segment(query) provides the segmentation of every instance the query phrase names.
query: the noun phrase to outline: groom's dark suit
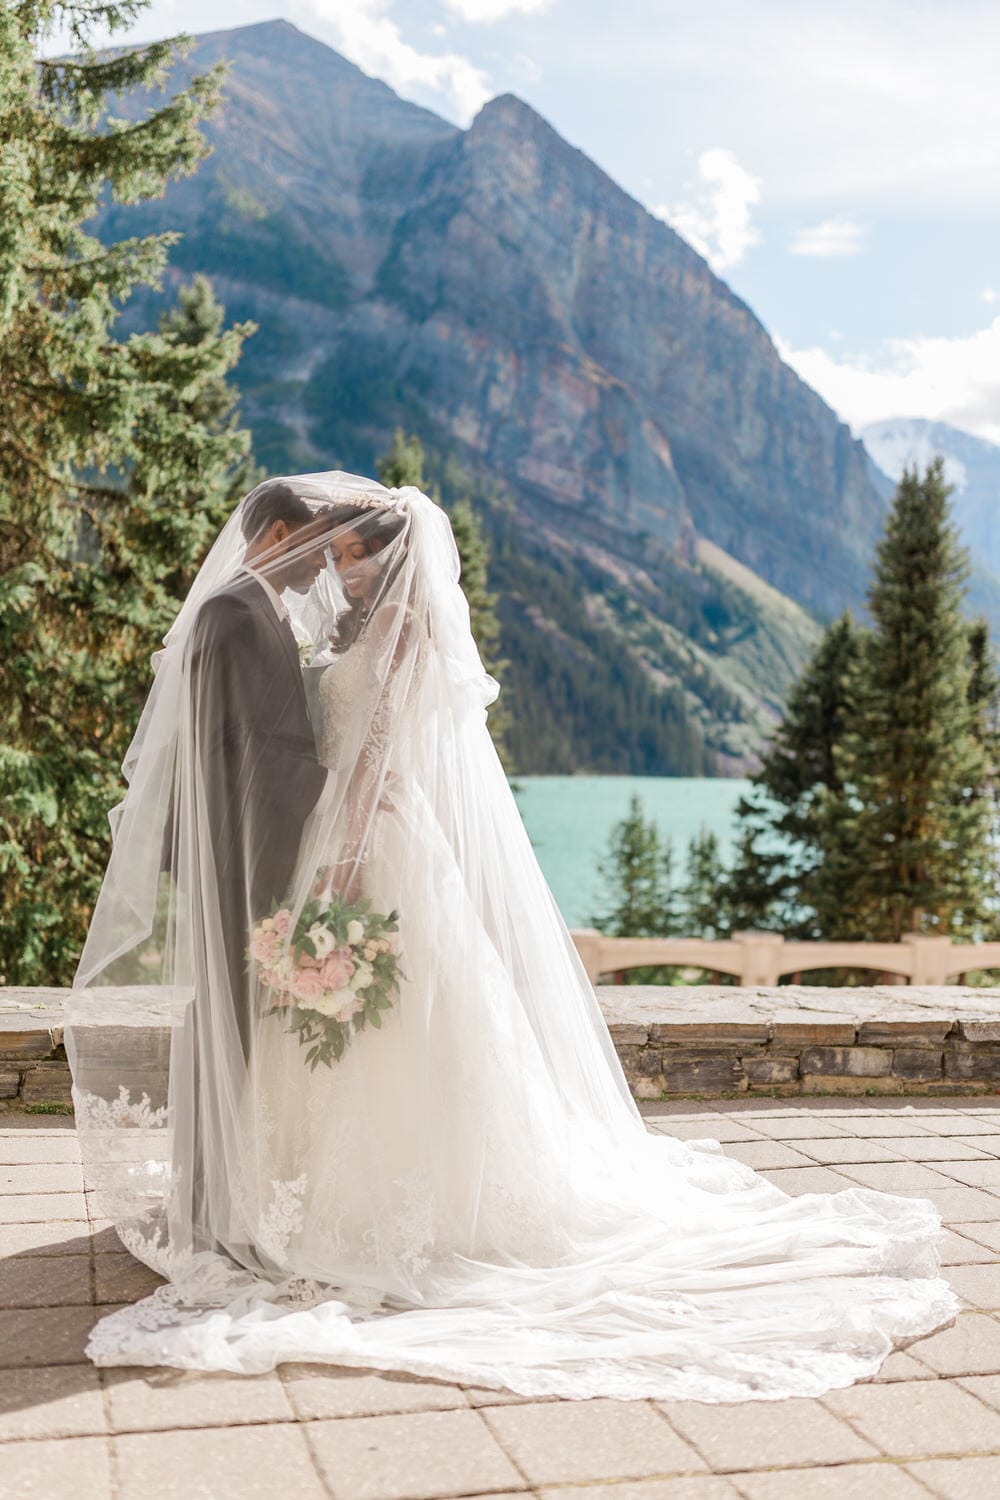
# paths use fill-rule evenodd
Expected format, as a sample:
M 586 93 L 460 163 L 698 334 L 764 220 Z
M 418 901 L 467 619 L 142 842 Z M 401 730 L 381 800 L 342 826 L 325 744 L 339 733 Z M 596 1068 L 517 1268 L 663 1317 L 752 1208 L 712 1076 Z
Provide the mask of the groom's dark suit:
M 280 618 L 265 585 L 251 573 L 242 573 L 203 602 L 192 628 L 188 650 L 193 839 L 196 851 L 192 876 L 192 900 L 195 995 L 191 1028 L 186 1032 L 196 1096 L 191 1151 L 196 1238 L 213 1245 L 224 1239 L 225 1184 L 231 1165 L 221 1144 L 232 1137 L 231 1109 L 239 1093 L 239 1059 L 232 1022 L 244 1060 L 248 1057 L 254 1017 L 246 961 L 251 927 L 288 895 L 304 824 L 320 796 L 328 774 L 318 760 L 294 636 L 288 620 Z M 205 1195 L 212 1204 L 210 1223 L 205 1213 Z
M 189 650 L 198 796 L 196 800 L 196 834 L 210 849 L 240 1033 L 246 1047 L 249 1017 L 244 975 L 250 922 L 267 915 L 273 903 L 287 897 L 305 820 L 315 805 L 326 781 L 326 772 L 318 761 L 294 636 L 288 620 L 279 618 L 263 583 L 246 572 L 205 601 L 195 621 Z M 208 916 L 211 900 L 201 903 Z

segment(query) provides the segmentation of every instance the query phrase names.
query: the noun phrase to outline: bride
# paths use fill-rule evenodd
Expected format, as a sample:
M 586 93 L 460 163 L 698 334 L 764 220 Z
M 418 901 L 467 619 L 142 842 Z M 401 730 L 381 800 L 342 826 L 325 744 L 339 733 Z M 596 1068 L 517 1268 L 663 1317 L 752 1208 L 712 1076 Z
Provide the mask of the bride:
M 245 499 L 216 542 L 158 657 L 154 684 L 125 766 L 129 792 L 113 817 L 114 849 L 78 973 L 66 1034 L 86 1168 L 126 1247 L 168 1279 L 152 1296 L 101 1320 L 88 1348 L 94 1362 L 258 1372 L 292 1360 L 397 1370 L 533 1395 L 724 1400 L 814 1395 L 874 1373 L 894 1344 L 923 1335 L 954 1316 L 956 1302 L 937 1272 L 938 1219 L 931 1204 L 858 1189 L 792 1198 L 709 1143 L 649 1136 L 629 1092 L 590 984 L 536 862 L 485 724 L 497 688 L 477 657 L 447 515 L 420 491 L 337 472 L 267 482 Z

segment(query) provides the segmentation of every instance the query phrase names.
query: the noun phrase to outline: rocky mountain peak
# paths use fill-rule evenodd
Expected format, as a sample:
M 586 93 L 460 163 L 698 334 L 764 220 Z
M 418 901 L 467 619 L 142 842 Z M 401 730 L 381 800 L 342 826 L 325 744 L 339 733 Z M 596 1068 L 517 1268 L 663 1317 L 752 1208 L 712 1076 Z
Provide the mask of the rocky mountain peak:
M 555 131 L 533 107 L 514 93 L 507 92 L 492 97 L 481 108 L 469 127 L 470 135 L 487 131 L 503 131 L 534 132 L 540 129 L 561 140 Z
M 272 21 L 200 38 L 179 72 L 231 59 L 224 104 L 207 131 L 215 151 L 200 173 L 172 184 L 164 198 L 105 214 L 101 233 L 116 237 L 166 229 L 182 231 L 170 274 L 212 274 L 229 315 L 258 323 L 237 375 L 260 461 L 277 473 L 340 467 L 368 473 L 400 424 L 510 510 L 509 626 L 516 629 L 519 590 L 538 598 L 565 584 L 561 630 L 577 639 L 608 630 L 593 658 L 632 652 L 628 693 L 666 676 L 708 727 L 757 714 L 764 680 L 779 692 L 806 636 L 801 621 L 752 681 L 720 680 L 719 657 L 763 638 L 756 603 L 741 605 L 714 565 L 725 554 L 811 610 L 827 616 L 860 601 L 885 506 L 873 468 L 844 425 L 780 358 L 764 327 L 694 250 L 514 93 L 488 100 L 466 131 L 408 100 L 285 21 Z M 744 742 L 713 726 L 707 739 L 743 764 Z M 541 570 L 529 587 L 521 553 L 530 545 Z M 127 316 L 152 322 L 159 310 L 133 299 Z M 578 673 L 566 701 L 593 701 Z M 607 719 L 608 709 L 610 686 L 593 697 L 594 714 Z M 552 733 L 562 746 L 576 734 L 568 720 Z M 506 547 L 497 510 L 497 568 Z M 530 655 L 529 644 L 511 640 L 511 654 Z M 568 766 L 599 763 L 572 751 Z M 697 760 L 674 757 L 672 766 L 698 769 Z M 550 667 L 538 656 L 539 683 Z

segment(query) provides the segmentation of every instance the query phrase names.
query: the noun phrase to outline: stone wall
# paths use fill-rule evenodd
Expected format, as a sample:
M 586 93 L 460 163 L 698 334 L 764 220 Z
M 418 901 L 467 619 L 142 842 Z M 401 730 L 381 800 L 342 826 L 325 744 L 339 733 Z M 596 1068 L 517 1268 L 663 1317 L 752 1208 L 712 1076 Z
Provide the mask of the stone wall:
M 786 986 L 776 988 L 600 986 L 598 996 L 631 1088 L 637 1100 L 734 1094 L 960 1094 L 1000 1092 L 1000 991 L 951 987 L 890 986 L 839 990 Z M 61 1035 L 65 990 L 0 988 L 0 1109 L 67 1107 L 70 1101 L 70 1077 Z M 109 1053 L 120 1059 L 123 1078 L 132 1060 L 145 1078 L 158 1067 L 165 1084 L 167 1032 L 148 1005 L 148 992 L 108 992 L 112 1001 L 102 1015 L 94 1011 Z M 129 1011 L 130 1025 L 122 1027 L 123 1007 Z
M 66 991 L 59 989 L 0 989 L 0 1109 L 22 1106 L 40 1108 L 70 1105 L 70 1075 L 62 1039 L 62 1021 Z
M 643 1101 L 679 1096 L 739 1093 L 817 1094 L 972 1093 L 1000 1091 L 1000 991 L 949 987 L 892 986 L 835 990 L 809 986 L 762 989 L 723 987 L 601 987 L 598 992 L 614 1043 L 635 1097 Z

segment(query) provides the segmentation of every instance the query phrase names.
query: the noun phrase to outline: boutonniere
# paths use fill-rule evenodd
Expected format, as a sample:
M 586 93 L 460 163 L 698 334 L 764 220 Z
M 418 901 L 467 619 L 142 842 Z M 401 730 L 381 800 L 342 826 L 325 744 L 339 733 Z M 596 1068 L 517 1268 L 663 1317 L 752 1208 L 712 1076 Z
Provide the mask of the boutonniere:
M 309 665 L 313 654 L 315 650 L 315 643 L 308 640 L 298 640 L 297 644 L 300 664 L 303 667 Z

